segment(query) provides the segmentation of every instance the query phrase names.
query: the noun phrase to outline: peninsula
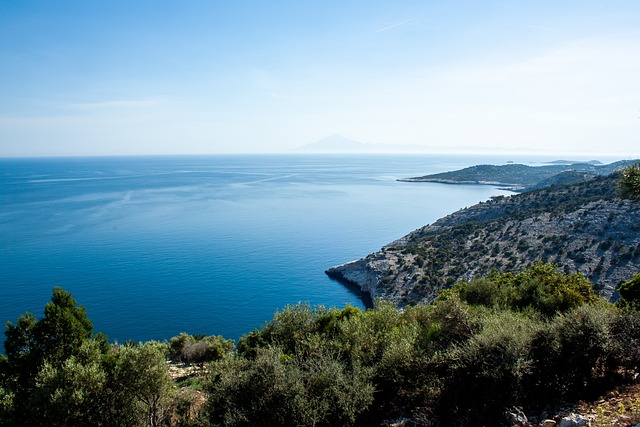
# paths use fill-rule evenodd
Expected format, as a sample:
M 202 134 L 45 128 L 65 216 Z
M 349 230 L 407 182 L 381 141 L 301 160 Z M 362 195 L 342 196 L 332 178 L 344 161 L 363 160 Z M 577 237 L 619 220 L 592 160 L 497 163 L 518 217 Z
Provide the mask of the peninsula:
M 628 161 L 620 161 L 606 165 L 602 165 L 595 161 L 579 163 L 572 163 L 561 161 L 557 161 L 540 166 L 532 166 L 520 164 L 494 165 L 477 165 L 459 170 L 416 177 L 398 179 L 404 182 L 431 182 L 451 184 L 481 184 L 499 186 L 510 190 L 520 192 L 555 185 L 587 181 L 597 176 L 608 175 L 632 163 Z
M 375 299 L 382 298 L 401 306 L 433 302 L 441 290 L 458 282 L 495 271 L 518 271 L 540 262 L 554 263 L 567 273 L 580 273 L 592 282 L 595 291 L 608 300 L 615 301 L 619 297 L 616 288 L 640 270 L 640 203 L 619 199 L 616 190 L 617 174 L 600 176 L 587 171 L 605 171 L 617 167 L 615 163 L 607 166 L 584 165 L 585 171 L 578 172 L 591 175 L 589 179 L 569 184 L 549 186 L 511 196 L 500 196 L 453 213 L 431 224 L 418 229 L 361 259 L 330 268 L 325 272 L 328 276 L 344 283 L 355 286 Z M 533 185 L 532 174 L 524 179 L 517 180 L 516 170 L 527 171 L 531 169 L 520 165 L 509 165 L 500 167 L 480 166 L 449 174 L 458 182 L 508 182 L 521 185 Z M 440 178 L 421 177 L 415 180 L 440 182 L 446 174 L 439 174 Z M 495 173 L 471 175 L 480 170 Z

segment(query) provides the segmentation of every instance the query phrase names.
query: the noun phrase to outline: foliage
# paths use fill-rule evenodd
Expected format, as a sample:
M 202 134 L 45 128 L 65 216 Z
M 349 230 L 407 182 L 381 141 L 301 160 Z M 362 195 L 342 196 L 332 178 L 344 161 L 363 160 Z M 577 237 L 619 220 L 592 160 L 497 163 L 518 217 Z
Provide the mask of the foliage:
M 494 270 L 486 277 L 481 277 L 468 282 L 459 282 L 450 290 L 443 292 L 442 297 L 447 298 L 451 293 L 455 293 L 464 301 L 472 305 L 480 305 L 505 309 L 522 309 L 531 308 L 547 316 L 562 312 L 586 303 L 593 303 L 599 299 L 593 291 L 591 283 L 580 274 L 561 274 L 553 264 L 536 264 L 530 268 L 517 274 L 509 273 L 500 273 Z
M 618 189 L 621 197 L 636 200 L 640 199 L 640 162 L 624 168 L 621 172 L 618 184 Z
M 93 327 L 83 307 L 77 305 L 71 294 L 55 286 L 50 303 L 46 304 L 43 318 L 38 320 L 31 312 L 20 316 L 15 326 L 7 321 L 5 334 L 6 338 L 5 343 L 6 360 L 2 367 L 6 378 L 5 382 L 14 394 L 12 411 L 14 418 L 23 422 L 33 419 L 37 419 L 48 411 L 46 400 L 42 398 L 43 383 L 40 377 L 40 370 L 49 372 L 61 369 L 71 356 L 79 355 L 84 341 L 91 337 Z
M 377 309 L 363 311 L 349 306 L 341 309 L 296 304 L 276 313 L 270 322 L 242 337 L 234 353 L 232 342 L 221 337 L 181 334 L 165 343 L 109 344 L 102 335 L 91 336 L 85 318 L 72 299 L 60 294 L 41 320 L 28 313 L 7 327 L 6 357 L 0 357 L 0 425 L 73 425 L 130 426 L 149 425 L 250 426 L 254 425 L 343 426 L 383 425 L 405 417 L 425 425 L 496 425 L 506 406 L 542 409 L 572 399 L 592 399 L 639 374 L 640 362 L 640 311 L 622 310 L 594 297 L 583 276 L 562 274 L 553 265 L 540 264 L 518 273 L 495 273 L 456 285 L 431 304 L 398 309 L 389 302 L 376 301 Z M 166 358 L 194 363 L 212 360 L 203 371 L 202 389 L 178 388 L 170 379 Z M 56 331 L 70 331 L 83 338 L 78 341 L 63 339 Z M 44 345 L 40 340 L 45 336 L 57 345 Z
M 239 358 L 222 360 L 212 365 L 212 371 L 207 388 L 209 395 L 207 414 L 212 425 L 239 426 L 262 425 L 267 426 L 295 425 L 312 426 L 353 425 L 358 414 L 367 408 L 372 399 L 373 389 L 366 370 L 356 366 L 347 369 L 333 354 L 322 353 L 308 359 L 289 357 L 277 346 L 257 349 L 254 359 Z
M 75 299 L 67 292 L 56 286 L 53 291 L 52 301 L 46 304 L 44 312 L 44 318 L 39 321 L 36 330 L 36 341 L 48 361 L 55 364 L 61 363 L 79 350 L 85 340 L 93 335 L 93 325 L 87 316 L 85 308 L 77 305 Z
M 16 324 L 7 322 L 5 346 L 6 357 L 0 358 L 0 425 L 20 425 L 83 426 L 89 425 L 120 426 L 161 425 L 167 418 L 173 388 L 166 364 L 166 346 L 153 342 L 136 345 L 109 345 L 103 334 L 92 336 L 92 325 L 83 307 L 79 306 L 69 293 L 59 288 L 54 288 L 51 301 L 46 305 L 43 319 L 37 319 L 31 312 L 20 316 Z
M 76 354 L 72 355 L 58 366 L 47 360 L 44 365 L 37 374 L 34 401 L 38 402 L 42 419 L 51 420 L 57 420 L 62 425 L 92 425 L 99 424 L 103 392 L 106 380 L 106 374 L 101 365 L 101 355 L 98 342 L 90 340 L 85 340 Z
M 640 273 L 636 273 L 632 279 L 620 285 L 618 289 L 621 299 L 617 303 L 619 306 L 633 308 L 637 310 L 640 309 Z
M 515 405 L 541 408 L 570 398 L 593 397 L 637 371 L 640 355 L 633 343 L 640 342 L 640 315 L 618 311 L 594 295 L 588 282 L 581 275 L 560 273 L 554 265 L 540 264 L 516 274 L 498 273 L 456 285 L 451 291 L 445 291 L 434 305 L 409 307 L 400 312 L 391 304 L 378 301 L 376 309 L 341 318 L 338 310 L 312 309 L 306 305 L 289 306 L 263 328 L 241 338 L 242 352 L 218 367 L 216 384 L 220 387 L 226 380 L 265 363 L 264 351 L 280 352 L 269 360 L 293 364 L 313 360 L 320 355 L 333 354 L 344 367 L 360 366 L 369 370 L 371 384 L 374 388 L 373 401 L 356 419 L 357 425 L 378 425 L 388 418 L 411 416 L 443 425 L 495 423 L 506 406 Z M 209 413 L 220 425 L 234 425 L 239 416 L 248 425 L 259 415 L 245 411 L 235 418 L 220 408 L 229 408 L 232 403 L 225 401 L 209 407 Z M 245 394 L 228 390 L 238 385 L 229 379 L 230 384 L 215 390 L 216 395 L 232 400 Z M 288 387 L 273 386 L 279 390 L 292 390 L 298 382 L 292 381 Z M 256 407 L 257 403 L 243 402 L 242 408 Z M 226 365 L 234 374 L 223 374 Z M 271 379 L 281 376 L 272 370 Z M 290 397 L 282 396 L 283 401 L 290 401 Z M 331 328 L 318 327 L 331 323 Z
M 287 306 L 284 310 L 276 312 L 272 321 L 268 322 L 262 329 L 253 331 L 241 338 L 237 347 L 238 354 L 249 358 L 255 356 L 256 350 L 258 348 L 274 345 L 280 346 L 287 355 L 293 353 L 313 335 L 320 335 L 324 337 L 334 336 L 338 330 L 337 325 L 350 318 L 357 318 L 362 314 L 361 310 L 348 305 L 342 310 L 334 309 L 327 309 L 323 306 L 319 306 L 312 309 L 309 304 L 298 304 L 291 306 Z
M 188 364 L 194 363 L 201 364 L 218 360 L 229 355 L 234 348 L 234 344 L 233 340 L 228 340 L 220 336 L 198 336 L 181 333 L 179 336 L 171 338 L 168 345 L 169 351 L 168 357 L 173 361 L 179 361 Z
M 115 358 L 111 379 L 114 386 L 113 395 L 118 403 L 116 409 L 123 408 L 125 417 L 135 420 L 137 418 L 137 423 L 153 426 L 163 425 L 170 417 L 170 398 L 173 391 L 172 381 L 167 368 L 166 359 L 166 347 L 160 343 L 151 341 L 145 343 L 113 347 L 111 356 Z
M 447 371 L 437 409 L 447 423 L 452 423 L 461 419 L 492 420 L 503 408 L 523 403 L 525 394 L 524 379 L 532 374 L 530 353 L 533 335 L 543 328 L 543 323 L 523 313 L 506 310 L 486 312 L 481 318 L 479 331 L 464 343 L 456 346 L 446 355 L 450 362 Z

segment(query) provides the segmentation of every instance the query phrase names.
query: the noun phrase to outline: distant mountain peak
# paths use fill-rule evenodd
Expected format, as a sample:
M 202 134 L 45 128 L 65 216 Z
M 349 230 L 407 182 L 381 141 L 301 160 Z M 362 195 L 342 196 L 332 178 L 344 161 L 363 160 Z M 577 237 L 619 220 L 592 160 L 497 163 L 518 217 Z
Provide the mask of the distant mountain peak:
M 434 148 L 418 145 L 375 144 L 368 143 L 364 143 L 347 138 L 340 134 L 336 133 L 320 140 L 303 146 L 292 151 L 307 153 L 400 153 L 423 153 L 428 152 Z
M 295 152 L 316 153 L 351 153 L 364 152 L 368 151 L 367 146 L 372 144 L 366 144 L 353 140 L 349 139 L 338 133 L 336 133 L 312 143 L 305 145 L 294 150 Z

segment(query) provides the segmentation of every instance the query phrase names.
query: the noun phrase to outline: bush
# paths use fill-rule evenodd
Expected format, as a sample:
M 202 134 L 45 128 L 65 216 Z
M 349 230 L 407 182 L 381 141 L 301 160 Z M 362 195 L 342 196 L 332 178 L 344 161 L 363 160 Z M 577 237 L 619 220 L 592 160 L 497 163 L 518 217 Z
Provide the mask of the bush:
M 623 379 L 631 379 L 640 367 L 640 312 L 633 310 L 618 310 L 611 323 L 611 327 L 610 334 L 613 339 L 611 356 L 609 360 L 609 371 L 623 374 Z
M 168 344 L 169 354 L 169 358 L 174 362 L 179 361 L 188 364 L 194 363 L 201 364 L 221 359 L 229 354 L 234 348 L 234 341 L 225 339 L 221 336 L 197 336 L 181 333 L 180 335 L 171 339 Z
M 406 315 L 415 319 L 419 326 L 420 330 L 416 345 L 418 350 L 426 354 L 430 354 L 440 351 L 444 351 L 455 345 L 461 345 L 479 330 L 478 317 L 472 314 L 468 305 L 462 302 L 456 293 L 448 293 L 440 298 L 436 303 L 430 306 L 419 306 L 407 309 Z
M 636 200 L 640 199 L 640 163 L 636 163 L 622 170 L 618 182 L 618 190 L 621 197 Z
M 529 400 L 541 404 L 549 403 L 557 399 L 595 398 L 605 389 L 618 367 L 615 364 L 616 337 L 612 335 L 612 325 L 617 315 L 615 310 L 604 304 L 585 305 L 559 315 L 551 321 L 548 327 L 537 332 L 532 343 L 532 374 L 528 381 L 530 393 Z
M 246 357 L 254 357 L 258 348 L 262 348 L 274 345 L 281 347 L 285 353 L 290 354 L 294 353 L 298 343 L 318 330 L 316 322 L 318 318 L 327 313 L 327 310 L 323 307 L 319 307 L 312 309 L 309 304 L 303 304 L 299 303 L 292 306 L 287 306 L 284 310 L 276 312 L 273 319 L 269 322 L 260 330 L 257 329 L 248 334 L 243 336 L 239 341 L 237 349 L 239 354 Z
M 536 264 L 530 268 L 517 274 L 509 273 L 501 273 L 495 270 L 486 277 L 477 278 L 469 282 L 459 282 L 448 293 L 442 294 L 445 299 L 449 293 L 457 293 L 461 300 L 470 304 L 505 309 L 521 309 L 532 308 L 548 317 L 552 316 L 559 312 L 564 312 L 585 303 L 592 303 L 598 300 L 589 281 L 580 274 L 565 274 L 558 271 L 557 267 L 551 264 Z
M 279 347 L 257 348 L 254 360 L 241 357 L 225 359 L 212 365 L 209 379 L 205 387 L 209 395 L 206 410 L 207 419 L 214 425 L 227 426 L 250 426 L 254 425 L 275 426 L 289 425 L 312 426 L 353 425 L 359 413 L 366 410 L 372 399 L 373 387 L 369 379 L 368 371 L 357 366 L 347 369 L 340 361 L 330 354 L 323 354 L 311 359 L 303 360 L 288 356 Z
M 523 380 L 531 375 L 530 347 L 534 334 L 542 328 L 543 323 L 523 314 L 510 311 L 486 312 L 482 317 L 480 331 L 460 346 L 455 346 L 446 356 L 450 364 L 450 370 L 444 381 L 441 395 L 438 400 L 437 412 L 443 421 L 450 423 L 463 419 L 468 422 L 479 423 L 495 421 L 506 407 L 521 403 L 525 393 Z
M 620 285 L 618 289 L 621 298 L 618 302 L 618 306 L 625 308 L 640 309 L 640 273 L 636 273 L 632 279 Z

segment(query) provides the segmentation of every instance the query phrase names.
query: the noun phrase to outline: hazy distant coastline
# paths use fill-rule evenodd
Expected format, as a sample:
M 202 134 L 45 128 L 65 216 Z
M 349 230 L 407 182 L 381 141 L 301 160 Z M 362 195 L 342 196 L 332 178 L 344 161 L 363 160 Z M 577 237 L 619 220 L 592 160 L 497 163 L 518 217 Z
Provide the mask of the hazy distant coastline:
M 291 151 L 295 153 L 316 154 L 414 154 L 452 153 L 452 151 L 461 152 L 477 150 L 472 147 L 456 147 L 455 150 L 450 147 L 440 146 L 432 146 L 412 144 L 381 144 L 365 143 L 350 139 L 338 134 L 334 134 L 320 140 L 296 148 Z M 488 152 L 506 152 L 510 151 L 499 147 L 485 147 Z

